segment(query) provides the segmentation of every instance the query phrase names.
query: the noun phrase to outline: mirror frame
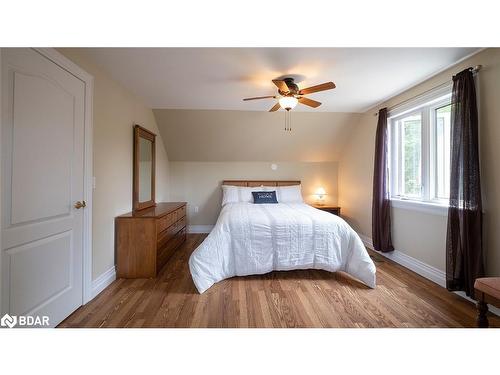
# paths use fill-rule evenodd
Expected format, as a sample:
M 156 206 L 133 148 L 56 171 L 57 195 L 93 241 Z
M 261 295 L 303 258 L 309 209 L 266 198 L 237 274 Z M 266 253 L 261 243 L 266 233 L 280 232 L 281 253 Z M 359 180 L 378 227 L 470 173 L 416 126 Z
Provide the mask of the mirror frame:
M 155 206 L 155 163 L 156 156 L 155 143 L 156 134 L 153 133 L 139 125 L 135 124 L 133 130 L 134 134 L 133 149 L 133 197 L 133 211 L 140 210 Z M 152 142 L 152 149 L 151 194 L 151 198 L 149 201 L 141 202 L 139 200 L 139 172 L 140 138 L 146 139 Z

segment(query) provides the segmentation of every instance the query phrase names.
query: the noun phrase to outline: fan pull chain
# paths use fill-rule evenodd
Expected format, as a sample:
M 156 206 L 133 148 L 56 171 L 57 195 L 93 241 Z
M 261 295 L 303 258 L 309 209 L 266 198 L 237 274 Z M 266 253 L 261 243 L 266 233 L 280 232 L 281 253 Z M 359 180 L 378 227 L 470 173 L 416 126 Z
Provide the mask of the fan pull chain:
M 290 110 L 287 109 L 285 113 L 285 131 L 290 131 L 291 133 L 291 115 Z

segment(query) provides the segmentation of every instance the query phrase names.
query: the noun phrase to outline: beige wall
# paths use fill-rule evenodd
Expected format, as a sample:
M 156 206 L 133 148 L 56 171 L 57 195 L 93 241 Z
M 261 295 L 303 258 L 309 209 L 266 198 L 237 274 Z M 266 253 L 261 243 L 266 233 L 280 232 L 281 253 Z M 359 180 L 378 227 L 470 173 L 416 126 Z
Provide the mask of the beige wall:
M 250 179 L 289 180 L 301 180 L 303 197 L 306 201 L 314 203 L 315 199 L 314 192 L 319 187 L 323 187 L 327 191 L 326 203 L 337 204 L 337 173 L 338 167 L 337 162 L 277 162 L 278 170 L 271 170 L 271 162 L 175 162 L 170 162 L 171 190 L 171 200 L 188 201 L 188 220 L 191 225 L 210 225 L 215 224 L 221 207 L 221 182 L 226 179 Z M 199 206 L 199 213 L 194 212 L 194 206 Z
M 500 234 L 495 226 L 500 220 L 500 166 L 497 161 L 500 157 L 500 79 L 500 49 L 488 49 L 377 107 L 364 114 L 332 113 L 292 113 L 292 133 L 283 132 L 284 118 L 282 112 L 159 110 L 150 111 L 141 101 L 115 82 L 104 72 L 87 61 L 78 49 L 59 50 L 95 77 L 94 108 L 94 173 L 97 179 L 94 200 L 93 276 L 97 276 L 111 267 L 114 260 L 114 217 L 131 209 L 132 151 L 132 125 L 136 122 L 160 135 L 157 146 L 157 200 L 186 200 L 189 204 L 190 223 L 196 225 L 214 224 L 220 209 L 220 182 L 224 179 L 302 179 L 306 201 L 315 200 L 311 195 L 319 185 L 327 189 L 329 203 L 339 203 L 346 218 L 361 234 L 371 237 L 371 196 L 376 118 L 373 113 L 383 106 L 390 106 L 415 96 L 450 79 L 451 75 L 468 66 L 482 64 L 483 68 L 479 75 L 479 87 L 481 127 L 480 131 L 485 218 L 484 227 L 488 274 L 500 274 Z M 444 248 L 447 218 L 393 207 L 393 236 L 396 249 L 444 271 Z M 276 162 L 279 167 L 277 171 L 270 170 L 271 162 Z M 164 146 L 169 149 L 170 164 Z M 199 213 L 194 213 L 194 206 L 199 206 Z
M 171 200 L 188 201 L 189 222 L 193 225 L 211 225 L 215 223 L 221 207 L 221 182 L 225 179 L 297 179 L 302 181 L 304 198 L 311 203 L 315 201 L 313 194 L 318 187 L 323 187 L 327 192 L 327 203 L 337 204 L 338 199 L 337 162 L 354 124 L 361 115 L 353 113 L 326 113 L 296 112 L 292 113 L 292 132 L 284 131 L 284 112 L 273 113 L 253 111 L 187 110 L 155 109 L 154 113 L 163 139 L 168 150 L 170 164 L 171 186 Z M 279 166 L 275 172 L 270 167 L 273 162 Z M 199 206 L 199 213 L 194 212 L 194 206 Z
M 487 49 L 452 68 L 365 113 L 355 126 L 339 162 L 339 202 L 349 222 L 363 235 L 371 237 L 371 208 L 374 142 L 377 119 L 372 113 L 385 106 L 389 107 L 419 94 L 451 79 L 452 75 L 469 66 L 481 64 L 484 68 L 479 72 L 480 132 L 483 194 L 484 198 L 484 232 L 487 274 L 500 276 L 500 232 L 497 227 L 500 222 L 500 59 L 500 49 Z M 392 214 L 394 245 L 396 249 L 435 267 L 441 270 L 445 270 L 445 259 L 446 217 L 420 213 L 404 209 L 392 208 Z
M 292 132 L 284 132 L 285 120 L 285 112 L 237 111 L 211 110 L 181 110 L 155 109 L 154 113 L 171 161 L 334 161 L 338 161 L 343 146 L 346 142 L 351 131 L 351 125 L 356 122 L 361 114 L 349 113 L 293 112 L 291 116 Z
M 84 58 L 80 50 L 76 49 L 59 49 L 59 51 L 89 73 L 94 76 L 93 125 L 93 171 L 96 178 L 96 187 L 93 192 L 93 279 L 97 277 L 114 265 L 114 218 L 119 215 L 132 210 L 132 193 L 133 125 L 137 123 L 159 135 L 159 131 L 152 110 L 145 106 L 140 100 L 114 81 L 104 72 Z M 158 201 L 168 200 L 168 159 L 162 140 L 158 136 L 156 151 L 156 192 Z

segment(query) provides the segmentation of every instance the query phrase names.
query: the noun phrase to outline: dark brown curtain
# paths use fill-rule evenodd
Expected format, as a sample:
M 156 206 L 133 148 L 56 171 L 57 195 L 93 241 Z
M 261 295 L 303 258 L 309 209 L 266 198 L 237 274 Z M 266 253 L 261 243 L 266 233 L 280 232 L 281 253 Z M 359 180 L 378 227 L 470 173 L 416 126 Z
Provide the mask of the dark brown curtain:
M 475 88 L 473 74 L 470 68 L 459 73 L 453 77 L 453 85 L 451 119 L 451 159 L 450 198 L 448 216 L 446 247 L 446 281 L 447 289 L 453 291 L 465 291 L 467 295 L 474 297 L 474 283 L 475 279 L 484 275 L 482 244 L 482 203 L 481 196 L 478 133 L 478 118 Z
M 388 148 L 387 141 L 387 108 L 384 108 L 379 111 L 375 145 L 374 171 L 373 186 L 372 221 L 372 239 L 375 250 L 383 252 L 388 252 L 394 250 L 391 237 L 391 230 L 390 207 L 389 194 L 387 186 L 388 175 L 387 160 L 387 152 Z

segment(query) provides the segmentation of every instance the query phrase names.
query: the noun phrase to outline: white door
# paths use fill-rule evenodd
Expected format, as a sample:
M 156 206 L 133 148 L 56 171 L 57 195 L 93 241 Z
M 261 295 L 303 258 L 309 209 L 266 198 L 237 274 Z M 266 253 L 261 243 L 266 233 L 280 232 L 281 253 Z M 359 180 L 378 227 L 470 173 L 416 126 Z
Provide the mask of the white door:
M 49 316 L 50 326 L 55 326 L 82 304 L 83 208 L 75 209 L 75 202 L 83 200 L 85 83 L 36 51 L 29 49 L 2 49 L 2 104 L 1 155 L 2 159 L 1 186 L 2 194 L 1 199 L 2 231 L 1 235 L 2 277 L 2 314 L 38 316 Z

